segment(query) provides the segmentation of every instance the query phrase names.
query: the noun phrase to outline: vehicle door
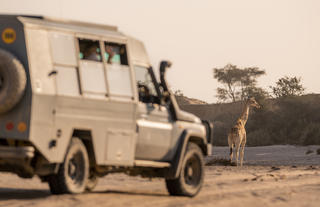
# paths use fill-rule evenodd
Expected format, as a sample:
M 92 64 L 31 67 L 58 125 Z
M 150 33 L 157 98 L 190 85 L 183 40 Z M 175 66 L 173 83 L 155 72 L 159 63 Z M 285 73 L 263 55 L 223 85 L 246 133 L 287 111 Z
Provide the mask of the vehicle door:
M 135 156 L 135 159 L 149 160 L 164 161 L 168 160 L 172 138 L 172 131 L 173 127 L 172 123 L 172 119 L 170 115 L 166 106 L 160 104 L 160 93 L 152 70 L 146 67 L 135 65 L 134 68 L 136 79 L 139 95 L 139 99 L 137 117 L 137 127 L 138 137 Z

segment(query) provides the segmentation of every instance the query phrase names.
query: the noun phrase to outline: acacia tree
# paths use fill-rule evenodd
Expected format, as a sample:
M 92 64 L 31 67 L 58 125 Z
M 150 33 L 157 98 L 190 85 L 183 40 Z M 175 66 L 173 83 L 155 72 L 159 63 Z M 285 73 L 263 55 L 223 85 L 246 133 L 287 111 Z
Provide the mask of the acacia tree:
M 281 78 L 276 82 L 276 86 L 274 87 L 270 86 L 270 87 L 272 90 L 274 96 L 278 98 L 280 97 L 293 96 L 299 96 L 303 94 L 304 94 L 305 89 L 302 85 L 301 82 L 301 78 L 293 77 L 291 78 L 287 76 Z
M 236 65 L 228 64 L 222 68 L 213 68 L 214 77 L 224 86 L 217 88 L 217 96 L 219 100 L 225 101 L 230 100 L 233 102 L 240 100 L 243 100 L 251 96 L 258 97 L 256 96 L 264 97 L 268 95 L 266 91 L 261 88 L 257 87 L 257 78 L 265 74 L 265 71 L 258 68 L 259 67 L 238 68 Z

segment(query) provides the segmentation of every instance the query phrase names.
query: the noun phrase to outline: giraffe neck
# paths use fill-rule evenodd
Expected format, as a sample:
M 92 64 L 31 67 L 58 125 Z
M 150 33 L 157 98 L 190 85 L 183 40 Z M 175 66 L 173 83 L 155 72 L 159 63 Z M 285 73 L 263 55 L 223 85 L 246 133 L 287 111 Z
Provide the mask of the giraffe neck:
M 249 111 L 249 106 L 247 103 L 244 108 L 240 118 L 242 121 L 244 125 L 245 125 L 248 119 Z

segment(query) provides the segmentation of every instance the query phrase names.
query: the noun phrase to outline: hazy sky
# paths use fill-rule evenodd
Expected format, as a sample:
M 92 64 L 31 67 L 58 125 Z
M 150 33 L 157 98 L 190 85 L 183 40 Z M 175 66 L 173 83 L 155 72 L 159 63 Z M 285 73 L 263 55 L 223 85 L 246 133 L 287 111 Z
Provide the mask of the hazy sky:
M 216 101 L 215 94 L 218 83 L 213 79 L 212 68 L 221 67 L 229 63 L 243 67 L 256 66 L 267 71 L 267 75 L 259 79 L 259 85 L 266 88 L 285 75 L 302 77 L 302 81 L 308 92 L 320 93 L 320 0 L 314 0 L 163 0 L 64 0 L 0 0 L 0 13 L 34 14 L 99 23 L 114 25 L 118 26 L 120 31 L 142 40 L 146 46 L 152 63 L 158 70 L 158 62 L 163 59 L 170 59 L 174 64 L 168 75 L 168 79 L 172 88 L 182 90 L 185 95 L 204 100 L 210 103 Z

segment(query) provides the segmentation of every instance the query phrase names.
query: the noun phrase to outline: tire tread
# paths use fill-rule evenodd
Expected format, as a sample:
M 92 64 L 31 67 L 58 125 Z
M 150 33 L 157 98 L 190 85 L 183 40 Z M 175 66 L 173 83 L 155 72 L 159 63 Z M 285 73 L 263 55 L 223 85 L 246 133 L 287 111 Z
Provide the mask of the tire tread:
M 65 165 L 64 167 L 65 160 L 64 162 L 60 164 L 59 169 L 57 174 L 51 175 L 48 178 L 48 183 L 52 194 L 57 194 L 76 193 L 74 192 L 73 192 L 69 189 L 67 181 L 65 175 Z M 69 147 L 68 150 L 73 146 L 78 145 L 78 147 L 86 149 L 85 148 L 85 147 L 81 140 L 79 138 L 75 138 L 75 137 L 71 139 L 71 142 Z M 87 167 L 88 169 L 88 164 Z
M 200 190 L 202 186 L 204 174 L 203 173 L 204 167 L 204 163 L 203 156 L 202 152 L 200 148 L 197 144 L 191 142 L 188 145 L 185 155 L 185 157 L 187 153 L 191 153 L 193 151 L 198 154 L 200 159 L 202 171 L 201 180 L 199 186 L 199 187 L 196 192 L 190 192 L 186 189 L 184 185 L 185 185 L 182 181 L 181 175 L 181 171 L 179 176 L 179 177 L 175 179 L 166 179 L 166 186 L 168 191 L 170 195 L 181 196 L 187 196 L 192 197 L 196 195 Z M 183 162 L 185 161 L 184 159 Z M 180 170 L 182 171 L 183 169 Z

